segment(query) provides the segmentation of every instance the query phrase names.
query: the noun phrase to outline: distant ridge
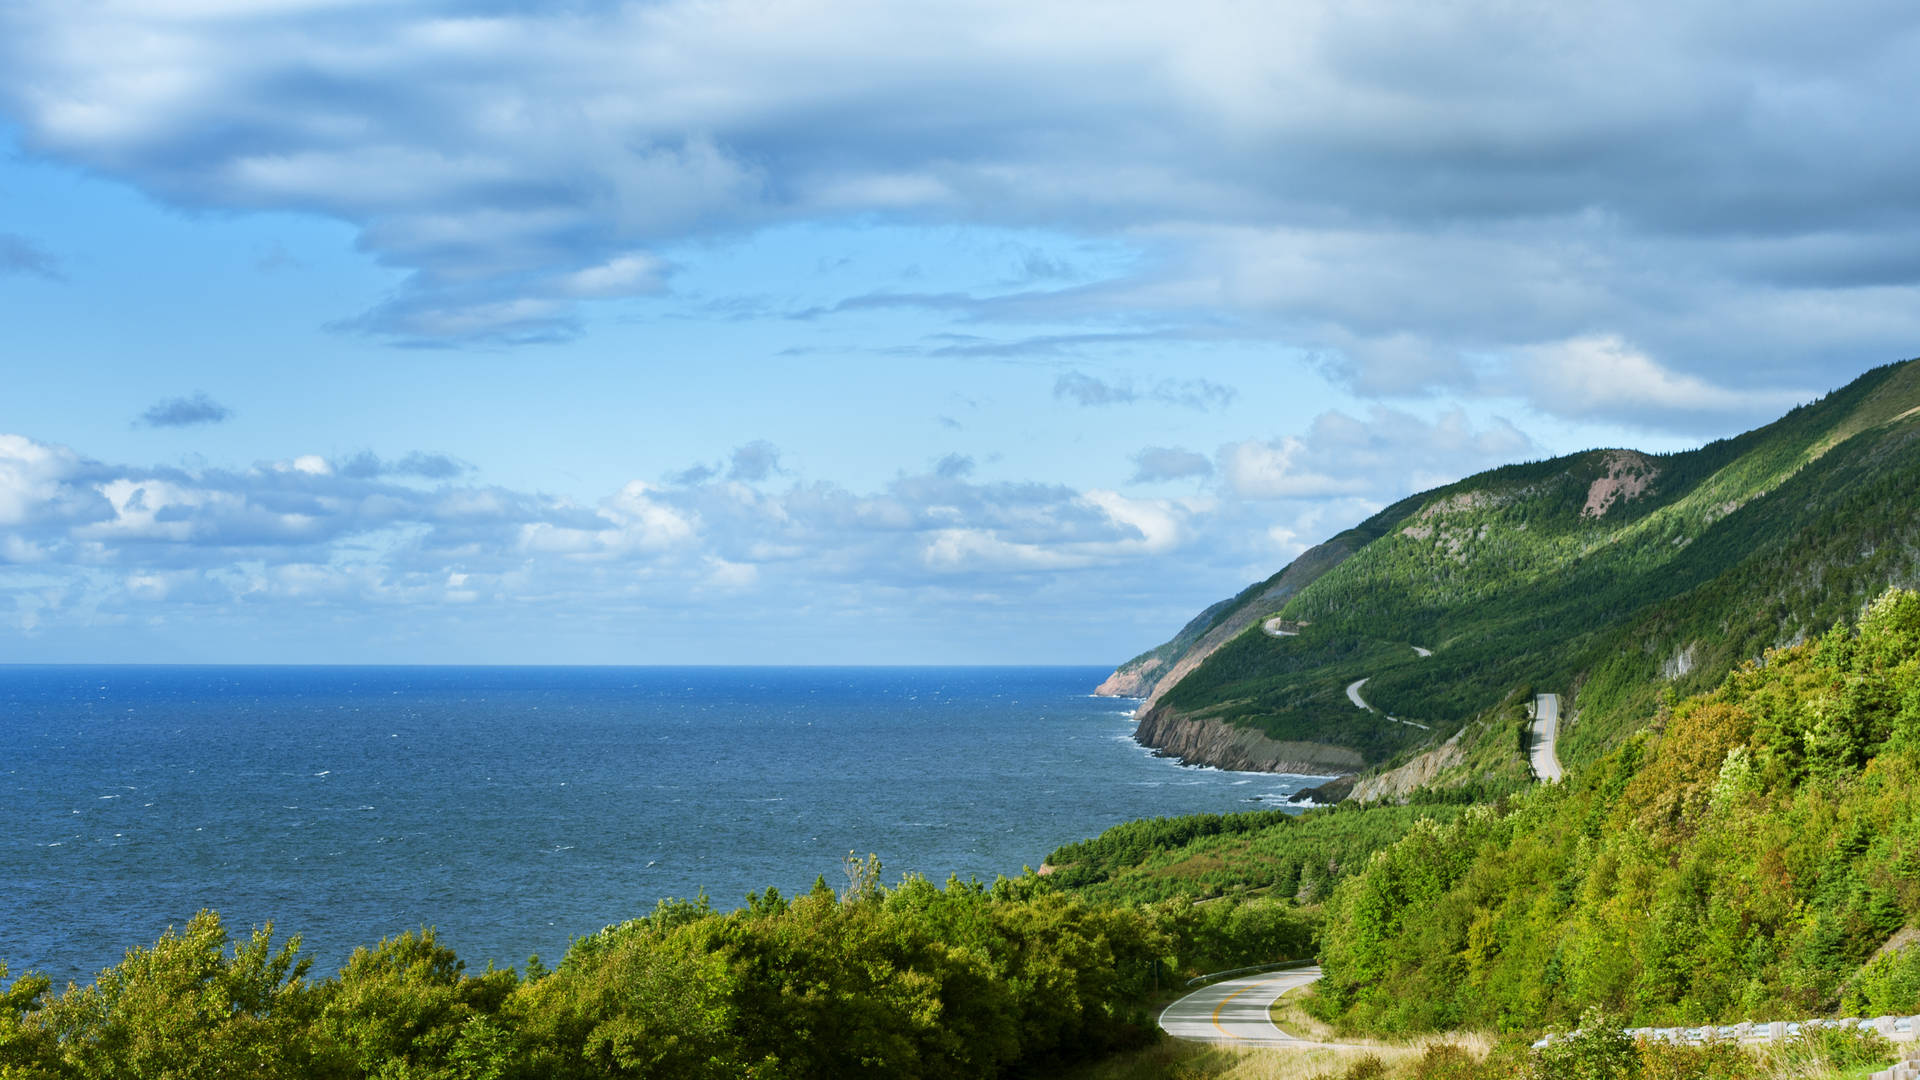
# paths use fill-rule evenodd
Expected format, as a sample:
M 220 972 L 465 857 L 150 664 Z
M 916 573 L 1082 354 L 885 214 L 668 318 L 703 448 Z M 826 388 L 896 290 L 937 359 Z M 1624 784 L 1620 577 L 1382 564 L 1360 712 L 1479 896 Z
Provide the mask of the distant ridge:
M 1920 584 L 1920 360 L 1884 366 L 1764 427 L 1693 450 L 1664 456 L 1615 447 L 1498 468 L 1406 499 L 1310 550 L 1269 579 L 1205 610 L 1172 640 L 1122 665 L 1100 691 L 1143 697 L 1136 738 L 1194 764 L 1364 773 L 1411 762 L 1421 785 L 1500 784 L 1527 775 L 1512 729 L 1517 706 L 1535 690 L 1564 694 L 1568 708 L 1559 752 L 1570 767 L 1591 759 L 1624 736 L 1662 693 L 1690 694 L 1714 686 L 1734 664 L 1851 618 L 1887 586 Z M 1363 677 L 1374 713 L 1354 708 L 1343 689 Z M 1299 628 L 1298 635 L 1265 635 L 1258 624 L 1276 616 Z M 1389 715 L 1425 723 L 1430 731 L 1385 719 Z

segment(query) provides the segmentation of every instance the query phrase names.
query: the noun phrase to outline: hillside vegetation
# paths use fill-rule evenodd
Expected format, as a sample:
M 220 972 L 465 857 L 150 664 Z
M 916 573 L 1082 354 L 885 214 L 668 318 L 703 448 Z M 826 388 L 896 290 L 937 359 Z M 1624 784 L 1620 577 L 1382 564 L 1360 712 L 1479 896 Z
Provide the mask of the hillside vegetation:
M 1276 810 L 1149 819 L 1124 823 L 1088 840 L 1063 846 L 1048 855 L 1049 883 L 1095 901 L 1135 903 L 1169 899 L 1265 896 L 1313 906 L 1326 898 L 1343 877 L 1364 867 L 1373 853 L 1397 841 L 1421 821 L 1451 820 L 1464 806 L 1369 807 L 1349 805 L 1300 813 Z
M 1909 947 L 1920 919 L 1920 646 L 1920 594 L 1894 590 L 1873 604 L 1856 634 L 1845 627 L 1739 667 L 1711 692 L 1679 700 L 1566 784 L 1538 788 L 1502 804 L 1477 806 L 1450 822 L 1423 822 L 1336 887 L 1323 926 L 1321 1011 L 1347 1028 L 1380 1031 L 1571 1028 L 1589 1007 L 1653 1025 L 1912 1012 L 1920 1002 L 1920 951 Z
M 848 860 L 848 886 L 837 894 L 822 883 L 792 901 L 771 890 L 724 914 L 699 902 L 663 901 L 652 914 L 577 939 L 557 967 L 471 973 L 427 930 L 358 950 L 336 976 L 313 979 L 295 941 L 276 947 L 267 928 L 235 942 L 216 915 L 207 912 L 84 985 L 55 994 L 46 978 L 29 974 L 0 989 L 0 1076 L 12 1080 L 256 1080 L 260 1078 L 423 1080 L 565 1080 L 569 1078 L 959 1078 L 1054 1074 L 1062 1063 L 1152 1041 L 1152 993 L 1199 970 L 1309 955 L 1312 925 L 1287 903 L 1122 905 L 1086 902 L 1030 876 L 986 886 L 951 880 L 942 888 L 916 877 L 883 887 L 878 860 Z
M 1767 648 L 1821 633 L 1889 585 L 1920 582 L 1920 361 L 1881 368 L 1766 427 L 1689 452 L 1661 456 L 1608 449 L 1497 469 L 1407 500 L 1365 523 L 1366 542 L 1278 604 L 1249 613 L 1249 625 L 1196 664 L 1153 705 L 1186 721 L 1217 720 L 1286 741 L 1316 742 L 1358 750 L 1371 764 L 1390 763 L 1442 742 L 1525 686 L 1562 692 L 1571 706 L 1560 757 L 1570 764 L 1594 761 L 1628 735 L 1669 687 L 1685 694 L 1713 686 L 1732 668 Z M 1428 731 L 1355 709 L 1344 688 L 1364 677 L 1368 701 L 1386 714 L 1427 724 Z M 1280 615 L 1302 630 L 1297 636 L 1269 637 L 1254 624 L 1267 615 Z

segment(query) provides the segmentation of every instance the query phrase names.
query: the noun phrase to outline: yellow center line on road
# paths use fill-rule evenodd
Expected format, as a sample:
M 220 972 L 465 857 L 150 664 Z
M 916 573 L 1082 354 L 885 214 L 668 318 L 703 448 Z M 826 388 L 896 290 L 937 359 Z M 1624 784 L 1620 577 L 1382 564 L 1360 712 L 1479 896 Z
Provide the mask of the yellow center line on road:
M 1213 1012 L 1211 1019 L 1213 1024 L 1222 1034 L 1234 1039 L 1244 1038 L 1226 1029 L 1220 1024 L 1220 1017 L 1222 1012 L 1230 1002 L 1242 994 L 1279 980 L 1279 978 L 1265 980 L 1247 986 L 1223 999 Z

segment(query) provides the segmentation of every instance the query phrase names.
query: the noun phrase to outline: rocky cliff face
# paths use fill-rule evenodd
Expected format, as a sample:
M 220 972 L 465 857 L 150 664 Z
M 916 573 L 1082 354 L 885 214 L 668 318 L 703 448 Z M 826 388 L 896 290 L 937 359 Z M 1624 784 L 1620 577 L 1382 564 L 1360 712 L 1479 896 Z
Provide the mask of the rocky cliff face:
M 1229 725 L 1218 720 L 1189 718 L 1163 706 L 1145 709 L 1133 738 L 1164 756 L 1177 757 L 1183 764 L 1211 766 L 1227 770 L 1279 772 L 1308 775 L 1335 775 L 1352 773 L 1365 765 L 1364 759 L 1355 750 L 1326 744 L 1276 741 L 1257 731 Z
M 1123 667 L 1112 674 L 1095 689 L 1094 693 L 1099 696 L 1128 697 L 1145 697 L 1151 691 L 1154 681 L 1153 674 L 1164 666 L 1158 657 L 1148 659 L 1135 667 Z
M 1433 784 L 1445 770 L 1461 763 L 1465 757 L 1459 745 L 1461 733 L 1457 733 L 1438 748 L 1418 756 L 1396 769 L 1357 780 L 1346 797 L 1358 802 L 1400 801 L 1413 791 Z

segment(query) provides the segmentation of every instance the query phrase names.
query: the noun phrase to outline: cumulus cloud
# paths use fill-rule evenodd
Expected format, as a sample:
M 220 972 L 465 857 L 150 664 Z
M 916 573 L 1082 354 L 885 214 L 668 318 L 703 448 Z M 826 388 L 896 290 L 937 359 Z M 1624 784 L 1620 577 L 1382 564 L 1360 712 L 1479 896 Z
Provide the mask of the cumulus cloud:
M 482 483 L 467 464 L 427 451 L 393 456 L 296 454 L 238 469 L 113 464 L 19 435 L 0 435 L 0 626 L 42 637 L 113 620 L 175 619 L 179 625 L 268 627 L 316 617 L 434 639 L 436 626 L 497 627 L 516 644 L 502 659 L 526 658 L 527 627 L 653 626 L 676 641 L 698 626 L 737 644 L 741 608 L 712 602 L 715 597 L 780 597 L 777 616 L 755 601 L 752 619 L 793 617 L 795 634 L 823 619 L 876 648 L 908 631 L 938 635 L 963 624 L 973 639 L 1003 643 L 1091 619 L 1091 605 L 1122 622 L 1109 648 L 1120 654 L 1186 620 L 1195 607 L 1270 574 L 1307 546 L 1357 522 L 1414 483 L 1437 483 L 1532 450 L 1512 426 L 1449 411 L 1424 416 L 1379 409 L 1361 417 L 1329 412 L 1298 434 L 1224 444 L 1212 461 L 1184 447 L 1148 448 L 1135 457 L 1136 481 L 1201 480 L 1187 495 L 1144 497 L 1104 487 L 977 479 L 970 456 L 954 453 L 860 491 L 784 467 L 771 443 L 749 443 L 690 483 L 627 482 L 598 498 L 574 500 Z
M 929 585 L 1014 590 L 1023 575 L 1112 571 L 1179 550 L 1203 529 L 1207 500 L 1144 499 L 1046 484 L 973 482 L 970 458 L 951 454 L 925 472 L 901 474 L 879 491 L 858 493 L 818 480 L 770 492 L 738 482 L 665 487 L 634 480 L 591 505 L 469 482 L 470 469 L 441 455 L 411 454 L 390 462 L 368 452 L 336 460 L 304 454 L 242 470 L 120 466 L 91 461 L 68 449 L 9 434 L 0 438 L 0 561 L 32 578 L 0 571 L 0 609 L 61 580 L 123 611 L 241 609 L 277 598 L 353 610 L 469 605 L 573 604 L 587 614 L 636 589 L 664 603 L 688 602 L 700 590 L 742 591 L 774 584 L 799 596 L 831 588 L 909 589 Z M 773 476 L 778 454 L 765 443 L 749 443 L 734 461 L 752 475 Z M 36 626 L 57 617 L 60 605 L 35 601 Z
M 727 473 L 729 479 L 751 482 L 763 481 L 781 472 L 780 462 L 781 452 L 770 441 L 756 440 L 736 448 L 732 453 Z
M 1528 456 L 1537 449 L 1531 439 L 1508 421 L 1497 419 L 1477 428 L 1461 409 L 1447 410 L 1431 421 L 1410 413 L 1375 406 L 1364 420 L 1336 411 L 1320 414 L 1305 434 L 1237 441 L 1223 446 L 1217 454 L 1220 479 L 1233 496 L 1257 500 L 1302 498 L 1395 496 L 1449 482 L 1493 466 Z
M 934 466 L 934 475 L 946 479 L 956 479 L 963 478 L 971 474 L 976 466 L 972 456 L 955 453 L 943 456 Z
M 18 435 L 0 434 L 0 527 L 6 527 L 16 539 L 25 544 L 33 531 L 96 520 L 105 515 L 109 508 L 99 492 L 87 482 L 100 475 L 98 468 L 64 447 L 45 445 Z
M 231 409 L 215 401 L 202 391 L 191 396 L 167 399 L 150 407 L 141 414 L 140 422 L 148 427 L 183 427 L 219 423 L 233 416 Z
M 329 463 L 329 470 L 354 479 L 368 479 L 385 476 L 413 477 L 430 480 L 448 480 L 472 471 L 473 465 L 445 454 L 412 451 L 395 460 L 384 460 L 369 451 L 364 451 L 343 460 Z
M 671 474 L 668 481 L 677 485 L 688 486 L 703 484 L 721 475 L 722 470 L 714 465 L 705 463 L 698 463 Z
M 1562 415 L 1633 419 L 1653 414 L 1776 414 L 1819 395 L 1817 391 L 1754 389 L 1717 385 L 1699 377 L 1671 370 L 1613 335 L 1576 338 L 1525 349 L 1514 371 L 1523 393 L 1546 411 Z
M 1132 483 L 1149 483 L 1210 476 L 1213 471 L 1212 463 L 1205 455 L 1178 447 L 1147 447 L 1134 455 L 1136 470 L 1132 478 Z

